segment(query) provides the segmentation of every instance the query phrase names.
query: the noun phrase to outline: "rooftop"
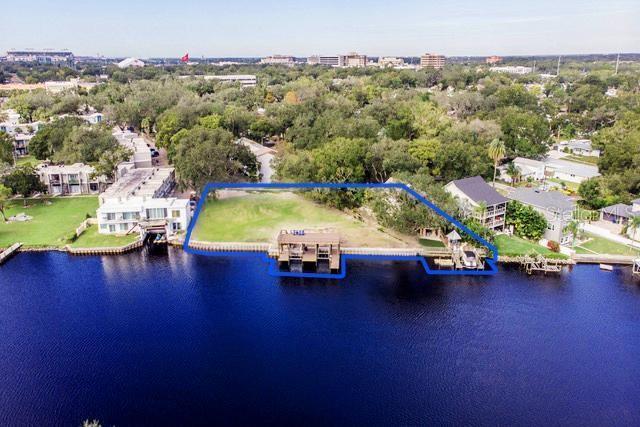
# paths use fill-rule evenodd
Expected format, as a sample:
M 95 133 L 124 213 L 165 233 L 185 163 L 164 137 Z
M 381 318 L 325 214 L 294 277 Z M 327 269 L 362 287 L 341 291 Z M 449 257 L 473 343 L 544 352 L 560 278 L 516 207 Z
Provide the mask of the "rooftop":
M 39 173 L 67 174 L 72 173 L 85 173 L 89 174 L 94 172 L 95 170 L 93 166 L 88 165 L 81 163 L 75 163 L 71 165 L 47 165 L 46 163 L 42 163 L 36 168 Z
M 485 182 L 483 178 L 479 176 L 474 176 L 450 182 L 454 185 L 468 197 L 476 203 L 483 202 L 490 206 L 508 202 L 508 199 L 503 196 Z
M 542 191 L 532 188 L 519 187 L 515 189 L 509 196 L 512 200 L 516 200 L 524 204 L 556 212 L 561 212 L 572 211 L 575 207 L 575 203 L 571 198 L 560 192 L 556 191 Z
M 120 200 L 113 198 L 106 200 L 98 209 L 98 213 L 115 212 L 140 211 L 144 208 L 187 208 L 189 203 L 189 199 L 181 199 L 172 197 L 166 198 L 161 198 L 145 199 L 142 197 L 134 197 L 124 200 Z
M 162 185 L 174 172 L 174 168 L 140 168 L 129 170 L 125 175 L 120 178 L 102 194 L 101 198 L 105 200 L 111 198 L 127 198 L 135 196 L 146 196 L 153 197 L 155 193 Z
M 562 141 L 558 144 L 561 146 L 568 146 L 572 148 L 577 149 L 589 150 L 592 148 L 592 144 L 591 140 L 585 139 L 573 139 L 571 140 L 566 141 Z
M 246 146 L 256 157 L 259 157 L 266 154 L 275 154 L 276 151 L 273 149 L 262 145 L 252 140 L 245 137 L 237 139 L 236 143 Z
M 630 218 L 636 216 L 632 211 L 632 206 L 620 203 L 614 205 L 608 206 L 600 209 L 602 212 L 624 218 Z
M 340 237 L 338 233 L 330 232 L 302 232 L 305 234 L 295 234 L 283 231 L 282 230 L 278 236 L 278 244 L 323 244 L 340 245 Z

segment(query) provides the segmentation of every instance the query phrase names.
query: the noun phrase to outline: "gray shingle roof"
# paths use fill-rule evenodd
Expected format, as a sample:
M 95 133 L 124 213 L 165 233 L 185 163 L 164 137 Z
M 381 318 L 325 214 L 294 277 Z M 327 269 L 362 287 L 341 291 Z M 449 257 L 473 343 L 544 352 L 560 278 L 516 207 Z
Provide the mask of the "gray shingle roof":
M 458 189 L 464 193 L 472 200 L 477 203 L 480 202 L 485 202 L 487 206 L 490 206 L 502 203 L 508 202 L 508 199 L 501 195 L 496 190 L 486 183 L 482 177 L 477 176 L 451 181 Z
M 632 212 L 632 206 L 620 203 L 613 205 L 602 208 L 601 211 L 608 214 L 613 215 L 624 218 L 631 218 L 635 216 L 640 214 L 640 213 L 636 214 L 637 213 Z
M 556 212 L 564 212 L 573 210 L 575 207 L 575 202 L 563 193 L 556 191 L 542 191 L 532 188 L 519 187 L 515 189 L 509 196 L 510 199 L 519 201 L 521 203 L 537 207 L 543 209 L 552 210 Z

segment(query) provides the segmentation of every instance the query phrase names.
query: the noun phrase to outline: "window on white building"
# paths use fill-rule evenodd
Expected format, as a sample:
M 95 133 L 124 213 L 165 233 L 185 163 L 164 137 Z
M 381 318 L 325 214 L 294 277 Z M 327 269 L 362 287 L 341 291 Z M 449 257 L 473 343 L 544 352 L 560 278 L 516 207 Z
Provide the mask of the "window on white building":
M 123 215 L 123 219 L 128 220 L 138 219 L 139 217 L 138 213 L 136 212 L 124 212 Z
M 172 210 L 172 218 L 178 218 L 182 215 L 180 215 L 180 211 L 178 210 Z
M 167 217 L 167 209 L 165 208 L 153 208 L 149 209 L 146 209 L 146 217 L 149 219 L 163 219 Z

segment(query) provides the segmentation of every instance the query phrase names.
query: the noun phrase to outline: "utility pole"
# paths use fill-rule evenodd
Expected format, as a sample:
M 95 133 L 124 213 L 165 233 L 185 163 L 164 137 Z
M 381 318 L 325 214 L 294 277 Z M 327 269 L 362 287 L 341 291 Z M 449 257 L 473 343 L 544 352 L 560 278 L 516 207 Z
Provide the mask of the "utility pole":
M 620 54 L 618 53 L 616 61 L 615 72 L 614 76 L 615 75 L 619 74 L 618 73 L 619 66 Z
M 556 76 L 559 76 L 560 66 L 560 64 L 561 56 L 558 57 L 557 67 Z

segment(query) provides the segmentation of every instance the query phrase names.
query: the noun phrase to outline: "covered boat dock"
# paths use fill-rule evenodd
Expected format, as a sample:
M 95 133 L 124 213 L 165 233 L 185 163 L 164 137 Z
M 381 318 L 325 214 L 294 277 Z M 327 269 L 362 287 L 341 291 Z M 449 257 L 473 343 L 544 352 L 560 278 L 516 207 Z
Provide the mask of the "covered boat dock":
M 279 263 L 288 265 L 290 269 L 295 269 L 302 268 L 304 264 L 313 264 L 317 269 L 320 264 L 328 265 L 329 269 L 333 271 L 339 270 L 340 266 L 340 237 L 338 233 L 332 232 L 297 230 L 290 231 L 282 230 L 279 234 L 277 239 L 278 251 L 277 258 Z

